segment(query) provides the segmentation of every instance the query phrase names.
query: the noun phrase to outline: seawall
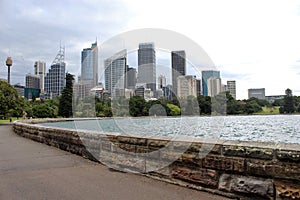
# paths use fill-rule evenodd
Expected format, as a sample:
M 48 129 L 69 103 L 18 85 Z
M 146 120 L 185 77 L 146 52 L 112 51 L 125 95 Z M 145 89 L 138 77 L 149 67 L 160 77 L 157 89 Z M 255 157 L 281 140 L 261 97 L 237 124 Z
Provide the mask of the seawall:
M 220 140 L 181 138 L 159 137 L 129 136 L 111 133 L 101 134 L 90 131 L 80 131 L 58 128 L 40 126 L 38 123 L 53 121 L 60 121 L 66 119 L 58 119 L 32 120 L 26 122 L 18 121 L 13 124 L 14 132 L 24 137 L 74 153 L 95 161 L 101 162 L 109 167 L 119 170 L 141 173 L 164 181 L 188 187 L 207 191 L 232 197 L 255 199 L 300 199 L 300 145 L 294 144 L 282 144 L 251 142 L 228 141 Z

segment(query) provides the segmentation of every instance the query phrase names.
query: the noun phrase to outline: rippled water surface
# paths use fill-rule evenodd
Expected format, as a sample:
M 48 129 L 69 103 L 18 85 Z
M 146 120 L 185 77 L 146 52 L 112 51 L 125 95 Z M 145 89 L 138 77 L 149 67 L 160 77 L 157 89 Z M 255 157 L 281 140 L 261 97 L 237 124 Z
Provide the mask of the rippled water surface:
M 177 137 L 183 136 L 212 138 L 217 139 L 223 139 L 249 141 L 262 141 L 275 142 L 296 143 L 300 144 L 300 115 L 270 115 L 266 116 L 233 116 L 211 117 L 191 117 L 169 118 L 121 118 L 113 119 L 91 120 L 48 123 L 41 124 L 41 125 L 82 130 L 90 130 L 102 132 L 116 132 L 130 135 L 141 134 L 150 137 L 158 135 Z

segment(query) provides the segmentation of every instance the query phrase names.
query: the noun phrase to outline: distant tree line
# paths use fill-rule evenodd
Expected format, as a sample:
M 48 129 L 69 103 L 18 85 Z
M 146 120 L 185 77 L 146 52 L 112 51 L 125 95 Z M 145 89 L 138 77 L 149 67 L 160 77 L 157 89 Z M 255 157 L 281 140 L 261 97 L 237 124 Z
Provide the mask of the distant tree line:
M 8 118 L 11 117 L 21 117 L 24 110 L 27 114 L 27 117 L 38 118 L 75 117 L 121 117 L 130 116 L 134 117 L 145 116 L 174 116 L 185 115 L 189 116 L 218 114 L 223 115 L 240 115 L 256 113 L 262 111 L 262 107 L 279 107 L 279 111 L 283 114 L 300 113 L 300 96 L 293 96 L 292 92 L 289 88 L 285 92 L 286 96 L 282 99 L 278 99 L 271 103 L 265 100 L 260 100 L 255 98 L 251 98 L 246 100 L 236 100 L 231 96 L 229 92 L 222 93 L 214 97 L 203 96 L 201 95 L 197 97 L 189 96 L 186 98 L 173 98 L 169 100 L 163 99 L 148 101 L 139 96 L 134 96 L 129 99 L 122 97 L 112 99 L 108 97 L 104 98 L 100 98 L 92 96 L 82 99 L 77 98 L 73 100 L 73 84 L 74 76 L 70 74 L 66 74 L 66 86 L 61 96 L 48 100 L 38 100 L 34 99 L 30 101 L 18 96 L 17 91 L 10 85 L 4 81 L 0 81 L 0 117 Z

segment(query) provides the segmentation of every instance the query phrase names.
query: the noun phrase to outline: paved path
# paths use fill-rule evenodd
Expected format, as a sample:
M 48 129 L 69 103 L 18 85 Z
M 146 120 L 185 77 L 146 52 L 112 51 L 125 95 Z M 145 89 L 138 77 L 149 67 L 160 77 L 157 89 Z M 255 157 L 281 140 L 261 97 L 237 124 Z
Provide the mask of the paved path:
M 93 162 L 67 152 L 39 143 L 27 139 L 14 134 L 10 125 L 0 126 L 0 199 L 26 199 L 30 200 L 39 199 L 80 199 L 123 200 L 155 200 L 164 199 L 174 200 L 178 199 L 217 200 L 226 199 L 226 198 L 166 183 L 142 176 L 128 173 L 115 172 L 102 165 Z

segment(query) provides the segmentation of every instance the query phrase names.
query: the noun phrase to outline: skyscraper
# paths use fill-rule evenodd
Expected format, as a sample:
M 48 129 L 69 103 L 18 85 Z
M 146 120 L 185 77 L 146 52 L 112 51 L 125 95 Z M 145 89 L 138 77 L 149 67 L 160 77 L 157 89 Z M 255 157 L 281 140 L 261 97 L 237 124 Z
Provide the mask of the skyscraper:
M 34 74 L 39 76 L 40 78 L 40 87 L 41 93 L 44 93 L 44 84 L 45 86 L 44 82 L 46 71 L 46 63 L 41 61 L 36 61 L 34 65 Z
M 91 48 L 86 48 L 82 50 L 81 55 L 81 80 L 85 82 L 85 81 L 89 81 L 92 82 L 92 86 L 95 87 L 98 83 L 98 53 L 97 40 L 96 42 L 92 44 Z
M 124 91 L 125 93 L 125 81 L 126 79 L 125 74 L 127 58 L 127 50 L 122 50 L 104 61 L 105 67 L 105 89 L 112 95 L 110 96 L 114 97 L 118 96 L 123 93 L 119 91 Z
M 49 70 L 45 77 L 45 91 L 47 94 L 46 96 L 51 99 L 57 96 L 61 95 L 63 88 L 64 90 L 65 85 L 66 63 L 65 65 L 64 59 L 64 55 L 65 49 L 62 47 L 60 47 L 60 49 Z
M 40 76 L 31 74 L 26 74 L 26 88 L 29 88 L 40 89 Z
M 146 84 L 154 93 L 156 90 L 156 56 L 155 52 L 154 45 L 153 43 L 141 43 L 139 44 L 138 55 L 138 83 L 141 84 Z
M 203 95 L 205 96 L 209 96 L 208 91 L 208 79 L 212 77 L 216 78 L 220 78 L 220 71 L 208 70 L 204 71 L 202 71 L 202 87 Z
M 183 51 L 173 51 L 171 52 L 172 70 L 172 78 L 173 92 L 176 96 L 178 92 L 177 85 L 178 87 L 177 81 L 177 77 L 180 76 L 185 76 L 186 74 L 186 55 L 185 51 L 181 50 Z
M 236 99 L 236 81 L 234 80 L 231 80 L 227 81 L 227 88 L 229 92 L 234 99 Z
M 191 95 L 192 96 L 196 97 L 197 95 L 197 82 L 194 76 L 188 75 L 190 76 L 178 76 L 177 79 L 177 96 L 180 98 L 186 98 Z
M 210 77 L 207 81 L 207 88 L 208 94 L 207 96 L 213 97 L 220 93 L 222 91 L 221 78 L 213 77 L 214 76 Z
M 137 80 L 137 73 L 135 68 L 128 67 L 128 64 L 126 67 L 126 88 L 131 89 L 135 89 Z
M 164 87 L 166 87 L 166 77 L 164 75 L 160 75 L 158 79 L 158 88 L 161 89 Z

